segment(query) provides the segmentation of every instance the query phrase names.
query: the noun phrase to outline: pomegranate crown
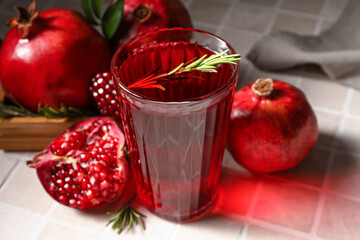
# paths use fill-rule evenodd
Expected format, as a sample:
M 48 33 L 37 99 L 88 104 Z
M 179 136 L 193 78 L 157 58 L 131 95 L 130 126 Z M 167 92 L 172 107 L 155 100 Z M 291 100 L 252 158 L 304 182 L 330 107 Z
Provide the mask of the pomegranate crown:
M 17 18 L 15 17 L 6 22 L 6 25 L 13 27 L 15 27 L 16 26 L 19 30 L 23 38 L 26 38 L 28 35 L 33 21 L 37 16 L 38 18 L 38 13 L 36 10 L 36 0 L 32 0 L 34 1 L 29 5 L 28 9 L 22 8 L 24 7 L 15 6 L 15 10 L 17 11 L 19 16 Z
M 264 97 L 268 96 L 272 93 L 273 89 L 273 79 L 271 78 L 258 78 L 255 83 L 253 83 L 251 87 L 254 92 L 259 96 L 264 96 Z

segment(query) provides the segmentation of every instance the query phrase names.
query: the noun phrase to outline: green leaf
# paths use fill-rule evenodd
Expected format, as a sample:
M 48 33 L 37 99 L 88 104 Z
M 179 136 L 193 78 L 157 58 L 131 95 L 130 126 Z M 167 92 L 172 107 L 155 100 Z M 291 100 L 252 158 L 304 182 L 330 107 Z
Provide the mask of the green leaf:
M 87 19 L 90 23 L 94 25 L 98 25 L 98 23 L 93 14 L 91 2 L 90 4 L 90 0 L 81 0 L 82 8 L 85 15 Z
M 109 7 L 107 9 L 102 17 L 101 22 L 101 27 L 104 35 L 107 39 L 111 39 L 113 37 L 117 30 L 120 25 L 122 19 L 123 13 L 124 4 L 124 0 L 117 0 Z
M 91 0 L 92 9 L 96 17 L 100 19 L 101 17 L 101 12 L 102 0 Z

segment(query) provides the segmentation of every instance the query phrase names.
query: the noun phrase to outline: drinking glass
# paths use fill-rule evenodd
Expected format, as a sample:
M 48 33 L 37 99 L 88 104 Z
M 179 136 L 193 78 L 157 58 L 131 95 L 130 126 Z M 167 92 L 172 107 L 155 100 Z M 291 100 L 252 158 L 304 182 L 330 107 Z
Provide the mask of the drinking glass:
M 216 201 L 218 183 L 226 142 L 232 103 L 240 65 L 221 64 L 217 73 L 194 71 L 182 74 L 173 79 L 169 78 L 161 83 L 166 90 L 154 87 L 146 88 L 129 88 L 129 86 L 144 76 L 154 75 L 168 72 L 176 67 L 181 63 L 186 63 L 205 54 L 219 53 L 229 48 L 228 54 L 235 54 L 234 49 L 225 41 L 210 33 L 194 29 L 172 28 L 153 31 L 134 38 L 116 51 L 111 64 L 111 70 L 116 83 L 121 104 L 120 111 L 136 187 L 137 197 L 144 206 L 156 215 L 168 220 L 178 222 L 185 222 L 194 220 L 210 212 Z

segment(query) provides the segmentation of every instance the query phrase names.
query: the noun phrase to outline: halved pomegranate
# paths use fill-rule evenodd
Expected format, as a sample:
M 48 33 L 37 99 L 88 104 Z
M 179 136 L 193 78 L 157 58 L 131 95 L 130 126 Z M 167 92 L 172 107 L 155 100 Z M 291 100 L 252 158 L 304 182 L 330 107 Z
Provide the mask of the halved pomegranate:
M 134 188 L 127 187 L 133 183 L 130 177 L 129 166 L 126 158 L 124 149 L 125 145 L 125 139 L 123 134 L 116 122 L 108 118 L 99 117 L 95 117 L 76 124 L 55 139 L 42 151 L 35 156 L 33 161 L 28 162 L 28 166 L 36 168 L 38 177 L 46 191 L 57 201 L 62 204 L 79 209 L 88 209 L 101 207 L 120 198 L 125 204 L 134 194 Z

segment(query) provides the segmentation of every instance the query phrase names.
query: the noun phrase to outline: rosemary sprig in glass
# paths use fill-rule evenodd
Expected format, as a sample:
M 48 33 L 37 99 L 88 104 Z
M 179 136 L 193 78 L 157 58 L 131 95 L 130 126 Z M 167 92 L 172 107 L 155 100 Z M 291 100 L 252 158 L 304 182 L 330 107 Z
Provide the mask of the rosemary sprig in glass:
M 189 72 L 197 70 L 197 71 L 210 72 L 216 73 L 218 65 L 223 64 L 231 64 L 236 65 L 237 61 L 241 59 L 241 56 L 238 54 L 225 55 L 230 50 L 228 49 L 224 51 L 217 54 L 212 54 L 208 58 L 206 54 L 198 59 L 195 58 L 190 61 L 186 63 L 182 63 L 167 73 L 164 73 L 156 75 L 155 73 L 158 69 L 154 69 L 154 70 L 138 80 L 134 83 L 128 86 L 128 88 L 157 88 L 164 91 L 165 90 L 164 86 L 159 83 L 161 81 L 168 81 L 169 77 L 179 75 L 183 73 Z

